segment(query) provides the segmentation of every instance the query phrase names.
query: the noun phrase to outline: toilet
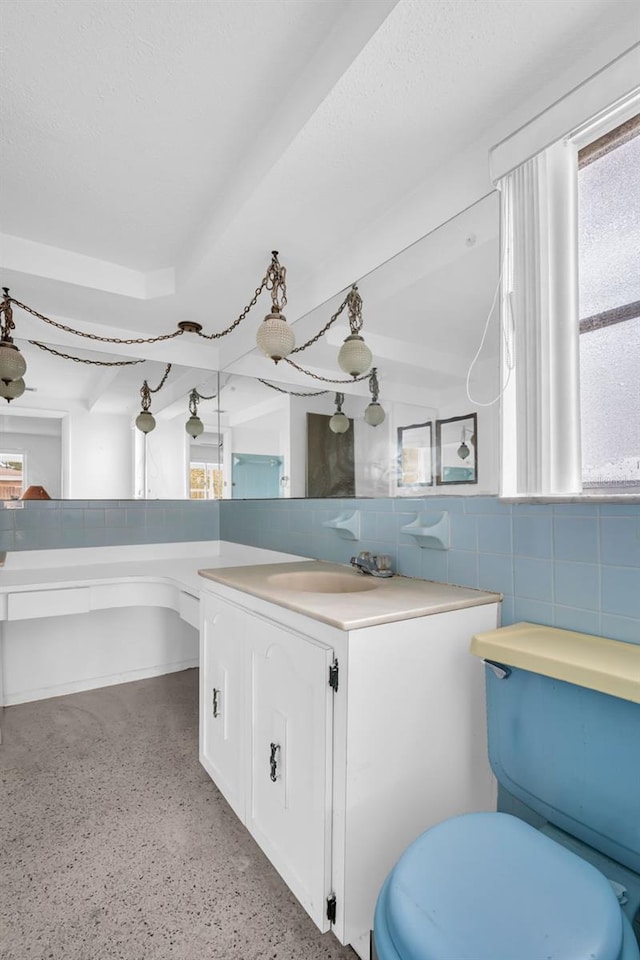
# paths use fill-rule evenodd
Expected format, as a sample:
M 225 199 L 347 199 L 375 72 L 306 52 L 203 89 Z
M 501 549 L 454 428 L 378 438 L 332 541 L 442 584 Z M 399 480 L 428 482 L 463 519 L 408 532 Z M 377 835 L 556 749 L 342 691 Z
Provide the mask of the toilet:
M 372 960 L 640 960 L 640 951 L 632 923 L 640 908 L 640 646 L 532 624 L 517 624 L 474 637 L 471 650 L 487 663 L 486 676 L 489 759 L 500 788 L 500 813 L 466 813 L 431 827 L 406 849 L 387 877 L 377 900 L 372 941 Z

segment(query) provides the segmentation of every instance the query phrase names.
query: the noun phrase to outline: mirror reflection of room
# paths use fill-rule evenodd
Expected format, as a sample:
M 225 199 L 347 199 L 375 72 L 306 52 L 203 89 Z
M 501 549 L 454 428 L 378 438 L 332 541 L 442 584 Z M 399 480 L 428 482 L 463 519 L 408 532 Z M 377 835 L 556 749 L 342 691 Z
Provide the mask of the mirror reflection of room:
M 12 496 L 24 496 L 25 484 L 40 484 L 53 499 L 223 499 L 425 496 L 436 493 L 497 492 L 497 406 L 490 403 L 498 396 L 498 322 L 494 306 L 498 276 L 498 206 L 496 194 L 490 194 L 298 320 L 289 310 L 288 324 L 278 312 L 285 274 L 275 252 L 268 268 L 279 281 L 271 292 L 272 311 L 258 328 L 258 343 L 268 328 L 279 337 L 284 329 L 295 348 L 276 365 L 255 342 L 255 324 L 244 333 L 226 336 L 219 413 L 215 370 L 172 362 L 178 343 L 163 344 L 163 360 L 155 358 L 155 345 L 75 347 L 68 352 L 30 340 L 31 328 L 15 306 L 16 342 L 29 364 L 26 391 L 6 405 L 1 455 L 25 456 L 22 494 L 14 484 Z M 474 415 L 483 454 L 473 447 L 473 462 L 448 464 L 444 480 L 437 474 L 437 422 Z M 417 424 L 430 424 L 430 450 L 421 449 L 419 473 L 407 473 L 409 447 L 399 451 L 398 440 Z M 202 347 L 182 338 L 179 349 L 203 360 Z M 42 453 L 27 455 L 37 434 L 50 438 L 39 442 Z M 342 416 L 344 432 L 336 428 Z

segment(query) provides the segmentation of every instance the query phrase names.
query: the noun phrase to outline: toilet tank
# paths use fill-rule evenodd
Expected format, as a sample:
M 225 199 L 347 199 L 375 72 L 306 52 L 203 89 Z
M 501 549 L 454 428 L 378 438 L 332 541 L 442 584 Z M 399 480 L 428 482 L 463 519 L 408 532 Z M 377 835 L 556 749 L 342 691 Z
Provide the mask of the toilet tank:
M 553 824 L 640 874 L 640 646 L 531 624 L 518 624 L 474 637 L 471 651 L 484 659 L 510 666 L 510 673 L 502 680 L 487 668 L 487 703 L 489 758 L 497 779 L 509 792 Z

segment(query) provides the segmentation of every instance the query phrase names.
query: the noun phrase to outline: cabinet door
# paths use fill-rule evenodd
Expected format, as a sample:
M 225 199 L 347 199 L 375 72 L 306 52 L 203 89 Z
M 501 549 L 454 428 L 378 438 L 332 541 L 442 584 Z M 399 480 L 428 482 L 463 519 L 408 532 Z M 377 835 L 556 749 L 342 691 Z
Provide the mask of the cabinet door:
M 328 683 L 332 652 L 329 648 L 255 617 L 248 640 L 247 652 L 250 659 L 251 773 L 250 795 L 247 803 L 246 826 L 320 929 L 330 928 L 326 917 L 326 898 L 330 891 L 331 838 L 332 740 L 333 693 Z
M 244 620 L 246 615 L 232 606 L 205 595 L 200 638 L 200 761 L 240 819 L 244 821 L 245 772 L 243 760 L 245 756 L 243 715 L 244 709 Z

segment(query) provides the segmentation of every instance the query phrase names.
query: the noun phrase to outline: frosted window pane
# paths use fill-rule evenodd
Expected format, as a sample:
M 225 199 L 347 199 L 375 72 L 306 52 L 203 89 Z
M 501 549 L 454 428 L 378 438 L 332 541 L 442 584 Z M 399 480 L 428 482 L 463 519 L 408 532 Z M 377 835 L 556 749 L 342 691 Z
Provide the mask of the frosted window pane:
M 640 300 L 640 136 L 636 136 L 582 169 L 579 176 L 579 245 L 580 317 L 585 318 L 624 304 Z
M 583 480 L 585 485 L 640 486 L 640 319 L 633 319 L 582 334 L 580 338 L 580 355 Z

